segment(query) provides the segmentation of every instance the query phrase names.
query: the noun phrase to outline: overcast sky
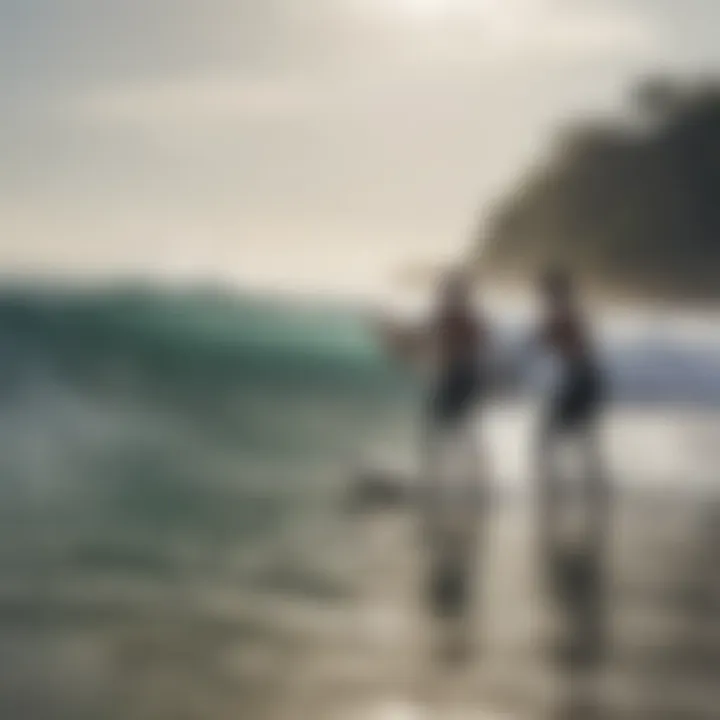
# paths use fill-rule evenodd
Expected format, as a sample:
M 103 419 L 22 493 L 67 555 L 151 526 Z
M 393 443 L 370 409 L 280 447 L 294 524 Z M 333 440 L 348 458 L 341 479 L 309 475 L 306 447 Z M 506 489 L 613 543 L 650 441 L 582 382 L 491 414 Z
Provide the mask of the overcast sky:
M 718 0 L 0 0 L 0 261 L 4 270 L 218 276 L 229 280 L 332 287 L 373 282 L 407 260 L 440 258 L 465 246 L 492 201 L 507 190 L 550 141 L 555 127 L 577 116 L 617 110 L 635 77 L 653 70 L 708 71 L 720 66 Z

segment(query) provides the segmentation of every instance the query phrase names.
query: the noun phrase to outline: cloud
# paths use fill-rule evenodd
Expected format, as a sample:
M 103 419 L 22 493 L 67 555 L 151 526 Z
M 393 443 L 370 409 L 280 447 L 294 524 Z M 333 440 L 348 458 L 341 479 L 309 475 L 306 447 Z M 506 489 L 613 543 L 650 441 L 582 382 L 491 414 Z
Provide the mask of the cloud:
M 83 121 L 102 126 L 123 126 L 155 131 L 161 133 L 176 130 L 191 131 L 219 130 L 242 123 L 290 119 L 300 116 L 312 106 L 314 99 L 310 88 L 289 79 L 275 80 L 199 77 L 186 79 L 143 81 L 112 86 L 89 92 L 72 103 L 75 115 Z
M 376 20 L 372 31 L 381 36 L 381 26 L 392 27 L 393 45 L 402 55 L 404 39 L 406 48 L 415 49 L 414 60 L 425 50 L 427 62 L 441 67 L 444 60 L 457 64 L 461 62 L 478 66 L 490 64 L 498 70 L 502 64 L 519 62 L 566 61 L 617 58 L 622 59 L 647 58 L 654 55 L 661 46 L 657 28 L 648 16 L 639 13 L 627 5 L 622 6 L 586 0 L 418 0 L 346 0 L 356 16 L 372 14 Z
M 327 0 L 302 15 L 288 0 L 273 0 L 274 14 L 254 13 L 253 19 L 268 41 L 260 51 L 257 41 L 239 44 L 247 51 L 237 51 L 237 38 L 231 42 L 222 19 L 230 17 L 229 2 L 212 0 L 216 23 L 206 18 L 194 42 L 185 44 L 189 56 L 205 58 L 193 69 L 178 61 L 174 71 L 157 72 L 159 57 L 154 58 L 145 72 L 127 77 L 108 76 L 78 90 L 73 103 L 76 116 L 95 125 L 135 127 L 163 133 L 174 130 L 222 129 L 238 123 L 269 122 L 296 119 L 314 111 L 383 100 L 390 86 L 394 94 L 399 87 L 432 88 L 439 85 L 458 82 L 458 74 L 469 72 L 493 80 L 508 70 L 536 69 L 544 64 L 591 62 L 628 64 L 657 57 L 663 44 L 654 22 L 629 6 L 593 0 L 348 0 L 335 0 L 333 13 Z M 240 28 L 243 39 L 249 30 Z
M 402 88 L 405 95 L 423 90 L 431 95 L 438 86 L 458 83 L 465 72 L 472 72 L 476 84 L 480 73 L 487 80 L 502 78 L 507 69 L 518 70 L 583 62 L 626 65 L 656 58 L 663 44 L 653 23 L 627 8 L 587 2 L 552 0 L 454 0 L 456 13 L 426 16 L 423 26 L 396 17 L 401 11 L 408 15 L 409 0 L 383 0 L 383 4 L 366 4 L 364 12 L 375 22 L 356 22 L 360 9 L 352 3 L 326 27 L 324 40 L 316 45 L 313 63 L 291 70 L 281 62 L 274 77 L 247 67 L 244 75 L 215 74 L 211 71 L 111 82 L 84 92 L 72 102 L 74 117 L 101 128 L 123 127 L 144 130 L 165 139 L 205 131 L 217 132 L 251 124 L 292 122 L 319 111 L 327 116 L 333 108 L 346 110 L 386 102 Z M 392 15 L 388 2 L 396 2 Z
M 543 13 L 536 15 L 530 14 L 522 30 L 515 39 L 516 44 L 525 46 L 530 51 L 570 57 L 647 58 L 653 55 L 660 47 L 658 31 L 648 19 L 626 8 L 622 9 L 607 5 L 575 4 L 547 2 Z

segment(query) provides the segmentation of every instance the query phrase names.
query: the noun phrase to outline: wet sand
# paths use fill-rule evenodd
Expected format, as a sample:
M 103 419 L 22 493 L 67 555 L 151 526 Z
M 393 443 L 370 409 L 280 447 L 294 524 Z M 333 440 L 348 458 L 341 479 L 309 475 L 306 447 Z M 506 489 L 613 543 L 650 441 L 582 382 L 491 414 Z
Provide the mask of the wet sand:
M 287 720 L 410 720 L 416 718 L 608 718 L 710 720 L 720 707 L 720 565 L 720 500 L 705 497 L 642 493 L 618 498 L 604 586 L 607 614 L 604 624 L 588 613 L 587 599 L 598 599 L 598 585 L 589 590 L 587 559 L 565 560 L 564 579 L 549 584 L 533 548 L 532 522 L 528 503 L 518 500 L 494 504 L 486 533 L 479 535 L 471 600 L 461 635 L 469 640 L 466 657 L 447 655 L 444 646 L 453 627 L 434 616 L 427 602 L 428 556 L 412 512 L 402 509 L 343 518 L 328 548 L 349 579 L 342 593 L 304 579 L 300 589 L 285 585 L 249 587 L 199 573 L 161 578 L 149 573 L 146 581 L 129 584 L 107 575 L 93 581 L 47 577 L 4 585 L 0 597 L 0 717 L 34 720 L 109 718 L 168 720 L 218 719 Z M 604 650 L 593 657 L 578 655 L 578 641 L 591 630 Z
M 550 564 L 533 553 L 532 519 L 527 502 L 498 503 L 490 516 L 485 551 L 478 550 L 471 610 L 460 630 L 469 641 L 468 658 L 448 656 L 443 648 L 454 628 L 431 614 L 422 599 L 427 587 L 428 553 L 419 552 L 417 529 L 410 520 L 392 516 L 370 519 L 362 528 L 364 590 L 356 619 L 355 657 L 344 663 L 340 653 L 329 665 L 326 678 L 317 675 L 303 717 L 393 718 L 570 717 L 702 719 L 716 717 L 720 696 L 716 681 L 720 667 L 720 577 L 717 560 L 720 543 L 720 502 L 705 498 L 643 493 L 618 499 L 611 543 L 602 569 L 594 573 L 592 556 L 568 549 Z

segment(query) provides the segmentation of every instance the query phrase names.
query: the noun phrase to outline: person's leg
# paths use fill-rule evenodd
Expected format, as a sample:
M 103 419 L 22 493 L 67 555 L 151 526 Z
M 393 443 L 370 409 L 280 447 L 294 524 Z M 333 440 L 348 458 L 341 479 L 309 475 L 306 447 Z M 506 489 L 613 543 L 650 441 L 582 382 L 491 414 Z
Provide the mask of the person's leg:
M 442 455 L 442 425 L 436 416 L 426 417 L 421 435 L 421 461 L 419 471 L 419 512 L 422 532 L 426 535 L 431 534 L 439 514 Z
M 548 562 L 554 552 L 556 541 L 556 529 L 558 521 L 560 479 L 557 464 L 557 455 L 561 434 L 560 430 L 554 422 L 546 421 L 541 427 L 537 438 L 536 451 L 537 500 L 538 508 L 538 549 L 544 562 Z
M 449 523 L 448 530 L 474 553 L 478 538 L 478 534 L 482 529 L 486 500 L 485 496 L 486 474 L 484 466 L 484 456 L 479 447 L 476 425 L 472 416 L 466 416 L 462 422 L 448 429 L 442 491 L 443 498 L 446 503 L 446 519 Z
M 426 492 L 426 509 L 437 515 L 446 502 L 456 502 L 467 486 L 469 469 L 472 435 L 474 429 L 471 414 L 476 395 L 476 382 L 475 377 L 458 372 L 448 374 L 440 383 L 433 398 L 430 423 L 424 438 L 424 457 Z
M 600 662 L 605 644 L 607 607 L 606 568 L 609 550 L 611 511 L 611 488 L 603 460 L 599 428 L 596 423 L 591 423 L 582 429 L 580 437 L 580 447 L 583 459 L 585 511 L 587 534 L 586 539 L 585 560 L 587 564 L 585 598 L 583 605 L 582 626 L 584 652 L 587 661 Z
M 452 428 L 452 445 L 450 452 L 453 459 L 454 493 L 456 502 L 471 511 L 476 511 L 482 495 L 482 489 L 484 477 L 483 456 L 480 447 L 478 429 L 474 419 L 468 416 Z
M 609 530 L 612 495 L 603 457 L 600 429 L 597 423 L 593 422 L 584 427 L 580 437 L 584 477 L 584 490 L 588 511 L 587 515 L 589 527 L 588 529 L 592 536 L 592 541 L 599 553 L 605 551 L 609 534 Z
M 467 617 L 465 626 L 458 629 L 468 633 L 474 629 L 473 652 L 481 652 L 485 628 L 485 610 L 483 601 L 487 584 L 487 566 L 492 495 L 490 461 L 484 430 L 479 421 L 473 424 L 474 431 L 470 433 L 469 444 L 470 460 L 467 504 L 470 524 L 468 542 L 467 570 L 470 589 L 469 595 L 473 601 L 473 614 Z

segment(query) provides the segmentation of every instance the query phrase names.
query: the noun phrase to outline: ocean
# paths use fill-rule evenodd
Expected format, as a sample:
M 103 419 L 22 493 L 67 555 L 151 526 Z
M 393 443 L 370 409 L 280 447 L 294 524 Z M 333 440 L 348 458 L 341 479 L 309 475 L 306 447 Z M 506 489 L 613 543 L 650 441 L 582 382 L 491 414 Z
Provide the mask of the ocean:
M 84 290 L 39 288 L 19 284 L 0 294 L 0 717 L 50 719 L 231 718 L 340 717 L 311 704 L 301 713 L 297 704 L 312 691 L 300 681 L 314 660 L 336 658 L 348 676 L 367 678 L 374 667 L 358 648 L 383 634 L 383 615 L 375 609 L 359 625 L 364 542 L 345 500 L 358 469 L 370 463 L 413 464 L 423 386 L 385 358 L 369 332 L 365 308 L 359 305 L 237 294 L 205 288 L 184 290 L 131 286 Z M 614 388 L 609 453 L 621 484 L 647 484 L 671 490 L 715 483 L 720 395 L 720 331 L 663 319 L 627 327 L 609 322 L 603 348 Z M 529 487 L 528 452 L 535 384 L 517 389 L 510 404 L 497 397 L 482 424 L 489 438 L 499 487 Z M 523 328 L 501 319 L 501 335 L 509 347 Z M 318 668 L 313 680 L 316 694 L 324 671 Z

